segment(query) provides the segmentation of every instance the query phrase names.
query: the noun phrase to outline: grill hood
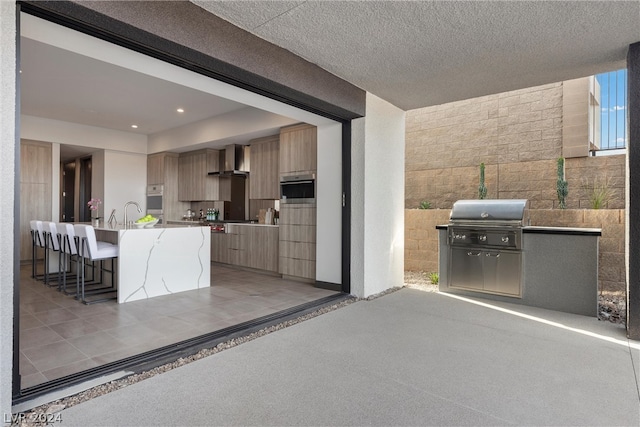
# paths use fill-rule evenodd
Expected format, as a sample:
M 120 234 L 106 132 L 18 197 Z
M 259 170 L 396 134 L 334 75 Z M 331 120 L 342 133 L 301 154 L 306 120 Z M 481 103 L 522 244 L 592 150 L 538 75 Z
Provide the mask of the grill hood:
M 523 225 L 527 225 L 528 219 L 528 200 L 524 199 L 487 199 L 483 200 L 460 200 L 455 202 L 452 208 L 450 218 L 451 222 L 472 221 L 492 221 L 519 222 Z
M 233 144 L 225 146 L 225 150 L 220 153 L 220 172 L 209 172 L 208 175 L 231 176 L 247 176 L 249 173 L 249 161 L 248 154 L 245 160 L 245 149 L 249 148 L 241 145 Z

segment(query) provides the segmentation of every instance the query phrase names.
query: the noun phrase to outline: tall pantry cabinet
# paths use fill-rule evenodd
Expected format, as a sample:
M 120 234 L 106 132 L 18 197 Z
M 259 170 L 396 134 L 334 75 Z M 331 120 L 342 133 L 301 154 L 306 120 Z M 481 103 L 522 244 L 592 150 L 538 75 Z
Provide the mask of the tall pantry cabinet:
M 285 276 L 290 276 L 315 281 L 316 275 L 316 204 L 280 204 L 280 233 L 279 242 L 280 268 L 279 272 Z M 280 175 L 283 176 L 301 174 L 317 174 L 317 127 L 305 124 L 282 128 L 280 134 L 280 149 L 279 153 Z

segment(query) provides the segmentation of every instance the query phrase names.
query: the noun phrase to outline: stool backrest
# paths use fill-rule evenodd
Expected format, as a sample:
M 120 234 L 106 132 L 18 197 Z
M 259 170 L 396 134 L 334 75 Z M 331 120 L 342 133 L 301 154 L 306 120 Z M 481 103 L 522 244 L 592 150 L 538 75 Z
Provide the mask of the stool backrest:
M 43 222 L 43 228 L 45 233 L 49 239 L 50 244 L 49 248 L 55 251 L 60 251 L 60 242 L 56 225 L 56 223 L 52 222 Z
M 78 236 L 80 241 L 78 249 L 80 256 L 87 258 L 92 259 L 97 256 L 98 251 L 97 242 L 94 229 L 91 225 L 79 224 L 74 224 L 74 231 L 77 237 Z
M 61 251 L 68 254 L 75 255 L 78 253 L 75 238 L 74 225 L 70 223 L 57 223 L 57 230 L 61 237 Z
M 43 230 L 42 221 L 36 220 L 30 220 L 30 227 L 34 237 L 34 241 L 37 246 L 44 247 L 45 245 L 45 238 Z

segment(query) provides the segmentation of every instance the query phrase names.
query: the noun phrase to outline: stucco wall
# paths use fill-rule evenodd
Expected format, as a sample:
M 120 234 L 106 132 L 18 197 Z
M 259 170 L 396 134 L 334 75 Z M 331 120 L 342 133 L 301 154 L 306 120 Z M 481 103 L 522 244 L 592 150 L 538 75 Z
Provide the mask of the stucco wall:
M 625 274 L 625 211 L 620 209 L 595 210 L 589 209 L 544 209 L 530 211 L 531 225 L 594 228 L 602 228 L 602 233 L 599 246 L 598 282 L 600 291 L 613 292 L 622 292 L 626 289 Z M 438 235 L 435 225 L 448 223 L 449 209 L 406 209 L 405 214 L 405 269 L 411 271 L 438 272 Z
M 351 293 L 357 296 L 364 297 L 377 293 L 394 286 L 402 286 L 404 266 L 404 212 L 403 208 L 404 158 L 405 112 L 373 95 L 367 93 L 367 117 L 353 121 L 352 134 L 352 225 L 351 233 L 352 243 L 351 277 L 352 281 Z
M 15 2 L 0 1 L 0 93 L 0 139 L 1 143 L 0 156 L 0 217 L 4 220 L 0 221 L 0 335 L 3 341 L 0 350 L 0 414 L 3 418 L 11 412 L 12 357 L 13 351 L 12 341 L 13 331 L 13 291 L 14 269 L 14 233 L 15 209 L 14 200 L 16 140 L 15 130 L 16 80 L 15 46 L 16 40 L 16 6 Z
M 532 209 L 550 209 L 558 206 L 556 191 L 557 168 L 556 161 L 562 154 L 563 82 L 476 98 L 407 112 L 406 149 L 405 208 L 418 208 L 420 201 L 429 201 L 434 208 L 450 209 L 455 200 L 477 198 L 480 163 L 484 161 L 488 198 L 525 198 L 530 200 Z M 624 155 L 574 158 L 566 159 L 566 178 L 569 185 L 567 208 L 589 208 L 588 197 L 583 188 L 583 179 L 587 177 L 591 185 L 596 177 L 609 181 L 614 197 L 607 207 L 617 209 L 624 208 Z

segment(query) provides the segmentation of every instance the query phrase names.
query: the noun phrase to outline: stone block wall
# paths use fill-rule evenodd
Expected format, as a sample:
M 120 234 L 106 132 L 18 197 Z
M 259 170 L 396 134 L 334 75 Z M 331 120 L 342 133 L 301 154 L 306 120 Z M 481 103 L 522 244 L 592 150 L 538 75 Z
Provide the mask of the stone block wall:
M 438 272 L 438 234 L 435 226 L 442 224 L 447 224 L 449 221 L 450 210 L 446 209 L 405 209 L 405 271 L 413 271 Z
M 567 203 L 567 208 L 579 209 L 589 209 L 593 207 L 591 200 L 594 190 L 594 182 L 598 188 L 599 183 L 605 183 L 610 193 L 611 198 L 604 208 L 609 209 L 625 209 L 625 179 L 626 155 L 619 155 L 573 158 L 565 160 L 565 173 L 568 184 L 569 192 Z M 553 206 L 557 206 L 557 201 Z
M 558 206 L 556 191 L 557 168 L 556 161 L 563 153 L 563 82 L 408 111 L 406 117 L 405 164 L 405 209 L 417 208 L 421 201 L 429 201 L 434 208 L 449 209 L 457 199 L 477 199 L 479 180 L 479 164 L 485 163 L 485 180 L 488 191 L 487 198 L 528 198 L 532 209 L 550 209 Z M 582 188 L 584 179 L 608 181 L 613 190 L 614 197 L 606 208 L 624 208 L 624 155 L 568 158 L 565 168 L 569 189 L 567 208 L 589 208 L 588 195 Z
M 602 235 L 600 239 L 598 275 L 599 291 L 603 292 L 624 293 L 626 288 L 625 267 L 625 211 L 621 209 L 596 210 L 588 209 L 543 209 L 530 211 L 531 225 L 589 228 L 602 228 Z M 405 270 L 412 271 L 438 272 L 438 233 L 435 225 L 448 223 L 450 210 L 446 209 L 405 209 Z

